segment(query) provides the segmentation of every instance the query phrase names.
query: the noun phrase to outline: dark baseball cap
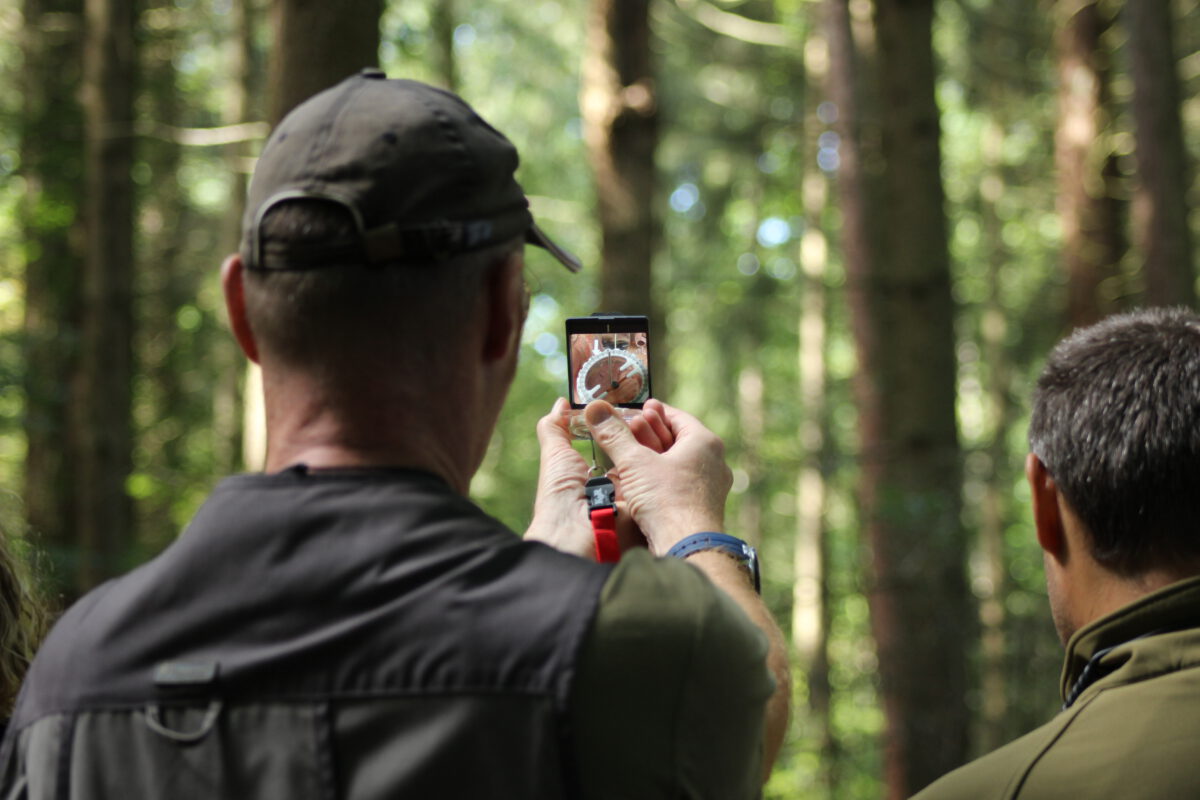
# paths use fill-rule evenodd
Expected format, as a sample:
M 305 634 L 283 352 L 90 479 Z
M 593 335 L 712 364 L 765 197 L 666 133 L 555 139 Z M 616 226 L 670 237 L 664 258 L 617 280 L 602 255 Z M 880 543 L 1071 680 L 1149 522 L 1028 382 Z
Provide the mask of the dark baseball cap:
M 255 168 L 243 223 L 242 257 L 249 269 L 309 269 L 342 263 L 393 264 L 427 264 L 518 238 L 545 249 L 571 271 L 579 271 L 581 262 L 553 242 L 534 222 L 527 198 L 514 176 L 519 157 L 512 143 L 455 94 L 416 81 L 387 79 L 381 69 L 367 69 L 316 95 L 291 111 L 271 134 Z M 263 240 L 260 229 L 269 210 L 294 200 L 320 200 L 338 204 L 349 212 L 358 232 L 348 240 L 317 245 Z

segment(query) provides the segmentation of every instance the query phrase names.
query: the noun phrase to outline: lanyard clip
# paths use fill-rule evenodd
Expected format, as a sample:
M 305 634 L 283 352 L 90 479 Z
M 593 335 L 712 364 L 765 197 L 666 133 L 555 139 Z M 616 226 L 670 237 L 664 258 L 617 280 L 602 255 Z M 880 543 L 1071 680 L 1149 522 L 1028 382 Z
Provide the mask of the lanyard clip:
M 585 493 L 588 505 L 588 510 L 594 533 L 596 561 L 603 563 L 612 563 L 620 560 L 620 550 L 617 540 L 615 519 L 617 515 L 615 496 L 615 487 L 612 481 L 605 476 L 591 477 L 585 484 Z
M 585 492 L 590 513 L 598 509 L 613 507 L 615 514 L 615 487 L 612 481 L 604 475 L 589 478 L 585 485 Z

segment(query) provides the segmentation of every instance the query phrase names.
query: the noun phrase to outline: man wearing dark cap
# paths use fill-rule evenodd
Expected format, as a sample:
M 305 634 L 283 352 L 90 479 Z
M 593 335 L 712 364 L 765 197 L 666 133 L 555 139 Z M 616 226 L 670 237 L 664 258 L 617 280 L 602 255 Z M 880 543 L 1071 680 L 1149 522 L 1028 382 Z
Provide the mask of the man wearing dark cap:
M 1034 393 L 1026 468 L 1037 540 L 1043 551 L 1051 613 L 1067 652 L 1061 680 L 1062 711 L 1042 727 L 940 779 L 918 795 L 919 800 L 1029 800 L 1047 798 L 1170 800 L 1200 797 L 1200 565 L 1200 317 L 1185 309 L 1149 309 L 1110 318 L 1070 335 L 1052 351 Z
M 66 614 L 35 659 L 0 753 L 5 797 L 54 798 L 626 798 L 755 798 L 780 743 L 787 717 L 787 668 L 778 631 L 756 593 L 745 551 L 720 535 L 730 478 L 719 440 L 691 416 L 654 400 L 630 426 L 602 401 L 585 411 L 593 437 L 612 457 L 623 497 L 623 519 L 636 523 L 649 548 L 630 548 L 617 565 L 595 563 L 583 490 L 589 470 L 570 442 L 562 400 L 537 426 L 542 458 L 533 522 L 523 541 L 466 499 L 515 371 L 527 300 L 522 277 L 524 243 L 544 247 L 573 272 L 580 267 L 535 225 L 514 174 L 518 156 L 510 143 L 452 94 L 370 70 L 318 95 L 292 112 L 270 136 L 251 184 L 241 251 L 225 261 L 221 277 L 234 334 L 248 357 L 262 365 L 269 444 L 266 472 L 223 480 L 178 540 L 154 561 L 90 593 Z M 682 542 L 685 557 L 657 559 Z

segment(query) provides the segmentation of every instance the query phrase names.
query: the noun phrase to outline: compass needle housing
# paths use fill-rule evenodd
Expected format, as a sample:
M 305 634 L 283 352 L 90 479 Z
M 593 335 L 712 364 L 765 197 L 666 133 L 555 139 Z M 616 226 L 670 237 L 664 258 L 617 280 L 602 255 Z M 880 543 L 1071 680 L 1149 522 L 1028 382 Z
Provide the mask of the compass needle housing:
M 573 409 L 581 409 L 594 400 L 604 400 L 622 409 L 640 409 L 651 395 L 648 317 L 635 315 L 595 314 L 588 317 L 573 317 L 566 320 L 567 349 L 569 356 L 569 398 Z

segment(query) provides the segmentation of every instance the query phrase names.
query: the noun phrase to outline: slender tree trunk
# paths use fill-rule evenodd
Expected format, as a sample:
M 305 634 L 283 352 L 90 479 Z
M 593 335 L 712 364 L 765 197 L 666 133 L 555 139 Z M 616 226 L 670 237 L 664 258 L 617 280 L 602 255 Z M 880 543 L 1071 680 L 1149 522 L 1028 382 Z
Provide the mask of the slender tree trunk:
M 760 454 L 765 430 L 764 380 L 761 364 L 744 362 L 737 376 L 737 393 L 740 440 L 740 462 L 747 475 L 748 485 L 742 497 L 738 522 L 738 535 L 757 547 L 762 546 L 763 506 L 764 502 L 763 491 L 764 465 Z M 755 343 L 753 338 L 747 343 L 754 349 Z M 757 345 L 761 348 L 762 341 L 758 338 Z
M 21 117 L 21 174 L 25 183 L 20 219 L 26 246 L 24 321 L 24 370 L 26 454 L 23 493 L 30 527 L 52 559 L 50 578 L 57 592 L 74 593 L 76 564 L 74 493 L 76 482 L 69 416 L 71 376 L 75 369 L 80 333 L 80 290 L 77 267 L 82 253 L 82 224 L 77 192 L 83 179 L 83 117 L 77 94 L 82 67 L 83 0 L 26 0 L 23 7 L 24 107 Z
M 879 346 L 876 328 L 869 323 L 873 316 L 869 303 L 869 292 L 877 249 L 875 245 L 876 233 L 871 224 L 874 204 L 868 174 L 864 167 L 863 116 L 859 95 L 859 70 L 848 0 L 824 0 L 825 28 L 830 63 L 828 93 L 836 109 L 835 129 L 841 140 L 836 185 L 839 205 L 842 212 L 842 235 L 840 244 L 847 274 L 847 294 L 859 367 L 854 386 L 859 415 L 859 431 L 864 441 L 880 439 L 879 389 L 873 377 L 878 361 Z M 862 487 L 865 492 L 873 483 L 865 480 Z M 863 503 L 873 502 L 873 498 L 863 496 Z
M 825 341 L 827 337 L 827 303 L 825 281 L 828 245 L 820 224 L 829 196 L 826 177 L 812 170 L 803 177 L 801 192 L 807 225 L 801 243 L 800 259 L 803 284 L 799 324 L 799 393 L 802 421 L 799 434 L 802 461 L 797 479 L 797 515 L 793 559 L 792 644 L 797 657 L 797 667 L 807 675 L 809 706 L 816 718 L 819 729 L 822 784 L 831 797 L 837 788 L 839 752 L 832 718 L 832 690 L 829 673 L 830 603 L 828 577 L 828 533 L 825 521 L 827 491 L 823 467 L 828 447 L 824 433 L 827 426 Z
M 1106 141 L 1108 92 L 1107 58 L 1102 45 L 1102 36 L 1108 25 L 1095 1 L 1089 0 L 1060 0 L 1056 4 L 1056 42 L 1059 88 L 1059 117 L 1055 140 L 1055 157 L 1059 180 L 1058 208 L 1063 228 L 1063 259 L 1068 281 L 1067 320 L 1072 327 L 1090 324 L 1116 308 L 1118 265 L 1125 248 L 1121 230 L 1121 206 L 1115 186 L 1118 178 L 1115 159 Z
M 182 442 L 184 432 L 177 421 L 187 419 L 186 396 L 181 383 L 185 371 L 179 362 L 177 311 L 193 297 L 180 266 L 183 238 L 190 225 L 191 210 L 179 182 L 180 147 L 176 142 L 148 139 L 141 146 L 140 158 L 149 168 L 151 179 L 139 207 L 140 216 L 151 221 L 143 227 L 138 247 L 148 268 L 137 274 L 137 295 L 143 299 L 138 320 L 137 362 L 147 379 L 142 401 L 154 409 L 135 433 L 140 446 L 135 456 L 137 470 L 155 476 L 158 487 L 176 485 L 182 472 L 185 454 Z M 156 26 L 142 40 L 139 48 L 142 100 L 153 122 L 167 126 L 181 125 L 175 66 L 180 51 L 180 19 L 169 0 L 152 0 L 144 5 L 149 13 L 158 14 L 165 23 Z M 140 499 L 137 510 L 139 526 L 154 550 L 166 544 L 174 535 L 171 512 L 176 493 L 159 489 Z
M 982 672 L 981 691 L 981 750 L 989 752 L 1007 741 L 1008 692 L 1006 662 L 1008 651 L 1005 601 L 1008 589 L 1007 569 L 1004 536 L 1007 521 L 1005 513 L 1009 456 L 1007 435 L 1012 423 L 1013 410 L 1008 391 L 1011 369 L 1005 346 L 1008 324 L 1001 298 L 1001 277 L 1011 259 L 1002 236 L 1003 221 L 995 209 L 1003 188 L 1002 155 L 1005 134 L 1001 123 L 991 119 L 985 126 L 982 154 L 986 170 L 981 186 L 981 214 L 989 258 L 987 263 L 989 292 L 981 314 L 980 333 L 983 360 L 987 371 L 985 382 L 991 426 L 991 441 L 987 448 L 991 472 L 984 479 L 979 538 L 983 576 L 980 607 Z
M 343 0 L 335 3 L 322 0 L 273 0 L 272 13 L 273 46 L 268 72 L 269 78 L 268 99 L 270 122 L 275 125 L 294 107 L 313 95 L 335 84 L 366 67 L 377 65 L 380 40 L 379 24 L 383 9 L 383 0 Z
M 838 205 L 842 213 L 840 248 L 847 276 L 846 295 L 858 364 L 853 386 L 858 416 L 859 447 L 863 452 L 882 438 L 883 415 L 878 376 L 880 357 L 880 331 L 874 323 L 871 288 L 876 267 L 877 232 L 870 221 L 882 215 L 874 214 L 876 190 L 867 168 L 869 146 L 865 143 L 862 95 L 870 84 L 861 80 L 854 24 L 848 0 L 823 0 L 823 26 L 829 54 L 827 93 L 835 108 L 834 128 L 840 139 L 838 168 L 835 173 Z M 865 539 L 871 540 L 874 527 L 871 517 L 882 478 L 877 461 L 863 457 L 859 465 L 858 498 Z M 838 786 L 835 772 L 829 776 L 831 786 Z M 868 44 L 873 45 L 873 29 L 868 27 Z M 830 747 L 836 755 L 836 742 L 829 736 Z
M 889 797 L 906 797 L 964 761 L 968 737 L 967 660 L 973 644 L 973 609 L 965 578 L 965 543 L 960 521 L 961 470 L 955 416 L 956 376 L 954 314 L 940 173 L 939 118 L 934 96 L 935 73 L 932 50 L 932 1 L 876 0 L 885 187 L 885 248 L 877 253 L 867 289 L 877 360 L 871 367 L 877 393 L 879 422 L 864 424 L 862 454 L 868 501 L 862 508 L 872 550 L 871 616 L 879 657 L 881 688 L 886 717 L 885 772 Z
M 1138 0 L 1125 5 L 1124 16 L 1128 26 L 1134 88 L 1133 108 L 1136 127 L 1138 183 L 1134 208 L 1135 239 L 1142 250 L 1146 300 L 1151 305 L 1195 305 L 1196 299 L 1191 230 L 1188 223 L 1188 192 L 1192 172 L 1184 144 L 1180 110 L 1180 94 L 1169 0 Z
M 653 207 L 657 189 L 655 157 L 658 135 L 658 102 L 652 62 L 649 0 L 590 0 L 581 100 L 586 147 L 595 180 L 601 233 L 601 306 L 604 311 L 652 315 L 651 267 L 659 230 Z M 663 374 L 660 347 L 654 354 L 656 376 Z
M 242 415 L 243 360 L 235 341 L 230 335 L 216 344 L 214 356 L 217 366 L 218 381 L 213 394 L 213 451 L 216 471 L 223 474 L 237 471 L 244 466 L 242 455 L 243 442 Z M 250 0 L 232 0 L 230 7 L 230 33 L 227 45 L 228 80 L 224 93 L 223 121 L 227 124 L 241 124 L 253 120 L 254 74 L 254 15 Z M 233 253 L 240 248 L 242 217 L 247 189 L 249 150 L 248 142 L 233 142 L 224 147 L 224 157 L 226 168 L 232 177 L 229 196 L 223 222 L 222 253 Z
M 433 57 L 435 73 L 441 86 L 451 91 L 457 91 L 459 80 L 454 48 L 454 35 L 458 20 L 456 0 L 439 0 L 432 8 L 431 28 L 434 40 Z
M 86 0 L 86 28 L 84 46 L 84 87 L 87 243 L 83 277 L 83 331 L 73 413 L 80 447 L 77 457 L 77 533 L 84 555 L 79 588 L 83 590 L 119 571 L 133 536 L 132 505 L 124 487 L 131 465 L 131 390 L 133 367 L 133 190 L 130 174 L 133 158 L 133 104 L 136 61 L 133 36 L 135 16 L 132 0 Z

